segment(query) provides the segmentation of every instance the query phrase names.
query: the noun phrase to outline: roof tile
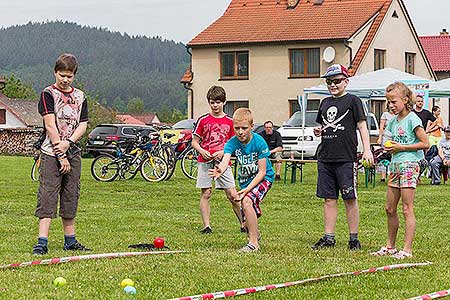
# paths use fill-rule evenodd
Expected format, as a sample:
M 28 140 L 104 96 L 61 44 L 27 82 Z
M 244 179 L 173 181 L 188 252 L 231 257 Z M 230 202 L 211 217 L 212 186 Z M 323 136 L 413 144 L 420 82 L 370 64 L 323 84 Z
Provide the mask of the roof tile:
M 430 63 L 433 71 L 450 71 L 450 35 L 444 35 L 442 36 L 423 36 L 419 38 L 423 48 Z
M 210 45 L 273 42 L 322 40 L 346 39 L 354 34 L 357 30 L 380 10 L 387 0 L 324 0 L 323 5 L 314 5 L 313 1 L 301 0 L 299 5 L 293 9 L 287 9 L 287 0 L 232 0 L 229 6 L 221 17 L 209 26 L 187 44 L 192 47 Z

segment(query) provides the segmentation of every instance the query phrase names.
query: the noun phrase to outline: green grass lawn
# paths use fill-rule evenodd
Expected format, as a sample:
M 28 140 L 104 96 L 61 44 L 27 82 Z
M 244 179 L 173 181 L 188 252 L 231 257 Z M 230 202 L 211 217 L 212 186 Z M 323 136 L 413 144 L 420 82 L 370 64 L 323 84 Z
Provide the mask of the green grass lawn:
M 199 194 L 193 183 L 179 172 L 168 182 L 148 183 L 138 175 L 133 181 L 97 182 L 90 175 L 90 160 L 86 159 L 83 167 L 81 197 L 77 220 L 77 236 L 81 242 L 94 249 L 93 253 L 126 252 L 128 245 L 143 242 L 152 242 L 155 236 L 163 236 L 171 250 L 187 250 L 188 254 L 84 261 L 50 266 L 36 266 L 17 269 L 0 270 L 0 299 L 127 299 L 118 283 L 127 276 L 135 281 L 138 293 L 134 299 L 163 299 L 298 280 L 328 274 L 358 270 L 398 263 L 396 259 L 371 257 L 368 253 L 384 245 L 386 238 L 386 217 L 384 211 L 386 185 L 378 182 L 376 188 L 359 186 L 360 221 L 360 234 L 363 250 L 350 253 L 347 249 L 348 231 L 342 202 L 340 208 L 337 229 L 337 244 L 335 249 L 313 252 L 309 247 L 323 234 L 322 201 L 315 197 L 316 179 L 315 165 L 307 165 L 303 183 L 289 184 L 275 183 L 262 205 L 263 215 L 260 221 L 260 229 L 263 234 L 260 253 L 241 255 L 236 250 L 245 244 L 247 238 L 241 233 L 230 206 L 221 190 L 214 193 L 211 205 L 212 235 L 200 235 L 201 221 L 198 208 Z M 342 278 L 242 296 L 235 299 L 400 299 L 450 288 L 449 204 L 450 186 L 431 186 L 424 183 L 419 186 L 415 204 L 417 227 L 414 249 L 414 258 L 406 262 L 433 261 L 433 266 Z M 34 215 L 38 183 L 29 179 L 33 158 L 0 156 L 0 265 L 40 259 L 30 254 L 37 237 L 37 219 Z M 49 254 L 42 258 L 60 257 L 73 255 L 62 251 L 63 238 L 61 222 L 57 218 L 52 225 L 49 240 Z M 55 288 L 51 282 L 58 276 L 66 277 L 68 283 L 65 287 Z M 398 246 L 403 246 L 403 218 L 401 217 Z

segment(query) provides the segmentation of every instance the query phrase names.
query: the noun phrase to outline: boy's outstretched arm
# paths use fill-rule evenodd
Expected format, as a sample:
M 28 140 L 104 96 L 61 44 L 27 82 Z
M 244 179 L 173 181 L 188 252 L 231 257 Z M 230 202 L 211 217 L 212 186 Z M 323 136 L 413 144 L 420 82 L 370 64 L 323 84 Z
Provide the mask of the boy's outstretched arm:
M 224 154 L 221 162 L 213 169 L 209 169 L 207 174 L 215 179 L 216 179 L 221 176 L 228 166 L 231 158 L 231 154 L 227 153 L 225 154 Z
M 268 158 L 263 158 L 258 160 L 258 172 L 257 174 L 246 188 L 243 189 L 238 192 L 238 200 L 242 200 L 246 195 L 249 192 L 261 182 L 264 178 L 266 174 L 266 159 Z
M 362 159 L 367 161 L 368 162 L 369 162 L 371 166 L 374 162 L 374 160 L 373 155 L 370 149 L 370 143 L 369 132 L 367 126 L 367 124 L 365 120 L 360 120 L 357 124 L 360 134 L 363 145 L 363 155 Z

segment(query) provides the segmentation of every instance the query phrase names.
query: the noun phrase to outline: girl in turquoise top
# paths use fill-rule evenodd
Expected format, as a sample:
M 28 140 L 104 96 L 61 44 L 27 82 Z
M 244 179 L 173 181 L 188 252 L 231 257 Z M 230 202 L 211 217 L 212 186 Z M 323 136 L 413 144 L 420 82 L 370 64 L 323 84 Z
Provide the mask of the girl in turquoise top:
M 384 256 L 389 255 L 399 259 L 412 257 L 412 246 L 415 230 L 416 223 L 413 206 L 416 188 L 419 177 L 420 169 L 418 161 L 423 158 L 423 150 L 428 149 L 429 145 L 428 139 L 420 119 L 415 113 L 411 112 L 414 104 L 414 97 L 412 91 L 404 84 L 400 82 L 396 82 L 386 87 L 386 97 L 389 103 L 389 107 L 396 116 L 388 123 L 386 130 L 392 133 L 391 140 L 385 143 L 385 149 L 393 154 L 390 166 L 390 173 L 386 201 L 386 210 L 388 225 L 388 235 L 387 244 L 378 251 L 371 254 L 378 256 Z M 405 222 L 405 233 L 403 250 L 397 252 L 395 247 L 399 221 L 397 211 L 397 207 L 401 197 Z

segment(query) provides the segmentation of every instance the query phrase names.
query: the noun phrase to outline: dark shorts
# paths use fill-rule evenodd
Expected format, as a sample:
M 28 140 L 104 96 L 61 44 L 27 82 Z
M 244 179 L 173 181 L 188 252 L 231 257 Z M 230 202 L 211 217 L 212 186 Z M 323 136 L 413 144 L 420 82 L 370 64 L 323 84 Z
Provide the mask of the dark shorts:
M 71 170 L 70 173 L 62 175 L 59 171 L 59 164 L 56 158 L 45 154 L 41 154 L 39 185 L 37 199 L 37 205 L 35 215 L 40 218 L 57 218 L 58 199 L 60 203 L 59 214 L 62 218 L 73 219 L 76 215 L 80 193 L 81 155 L 76 155 L 70 159 Z
M 261 182 L 248 193 L 247 193 L 246 197 L 250 198 L 253 204 L 253 208 L 258 218 L 262 215 L 262 212 L 260 208 L 260 205 L 262 201 L 270 189 L 272 185 L 271 181 L 265 180 L 264 180 Z M 242 210 L 243 221 L 245 217 Z
M 341 193 L 342 199 L 345 200 L 357 199 L 357 162 L 330 163 L 318 162 L 318 170 L 317 197 L 328 199 L 339 199 L 339 190 Z

